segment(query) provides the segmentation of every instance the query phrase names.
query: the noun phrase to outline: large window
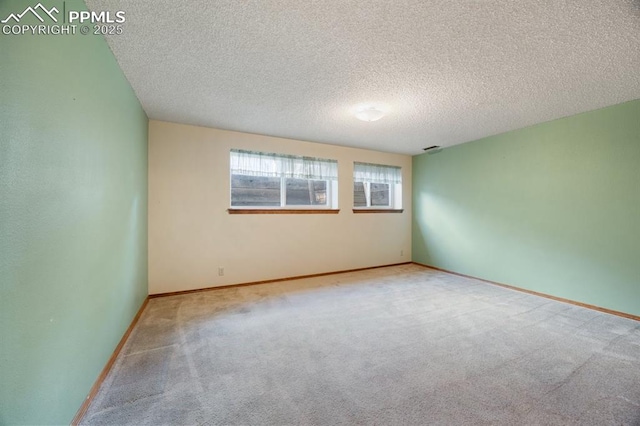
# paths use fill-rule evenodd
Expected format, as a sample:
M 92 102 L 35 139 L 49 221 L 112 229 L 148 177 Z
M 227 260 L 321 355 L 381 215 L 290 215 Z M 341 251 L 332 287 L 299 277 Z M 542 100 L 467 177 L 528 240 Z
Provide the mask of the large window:
M 354 187 L 354 209 L 402 209 L 402 204 L 401 196 L 402 192 L 402 176 L 400 167 L 354 162 L 354 169 L 353 183 Z
M 337 209 L 337 164 L 335 160 L 238 150 L 231 150 L 230 159 L 231 183 L 231 208 L 288 209 Z

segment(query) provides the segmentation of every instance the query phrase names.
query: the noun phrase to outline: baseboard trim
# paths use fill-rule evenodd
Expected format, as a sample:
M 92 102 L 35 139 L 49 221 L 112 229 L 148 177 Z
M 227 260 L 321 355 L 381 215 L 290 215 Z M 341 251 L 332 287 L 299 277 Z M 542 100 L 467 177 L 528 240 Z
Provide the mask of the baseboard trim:
M 103 382 L 111 370 L 120 352 L 147 305 L 150 298 L 147 296 L 118 344 L 98 377 L 94 383 L 87 396 L 71 422 L 72 426 L 79 425 Z
M 601 307 L 572 300 L 518 287 L 493 281 L 480 278 L 428 265 L 417 262 L 412 262 L 413 264 L 446 273 L 462 277 L 469 278 L 505 288 L 554 300 L 609 314 L 637 321 L 640 321 L 640 316 L 630 314 Z
M 201 292 L 233 288 L 266 284 L 282 281 L 286 281 L 311 278 L 332 275 L 354 272 L 369 270 L 402 265 L 412 264 L 414 262 L 403 262 L 399 263 L 353 269 L 321 273 L 280 278 L 242 283 L 196 289 L 172 292 L 160 293 L 149 295 L 149 298 L 153 298 L 164 297 L 187 294 Z

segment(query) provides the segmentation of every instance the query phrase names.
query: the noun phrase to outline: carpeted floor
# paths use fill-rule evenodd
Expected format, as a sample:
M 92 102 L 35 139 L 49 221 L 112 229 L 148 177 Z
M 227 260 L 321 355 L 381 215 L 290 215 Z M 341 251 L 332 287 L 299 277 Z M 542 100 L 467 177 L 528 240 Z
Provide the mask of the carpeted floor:
M 370 424 L 463 425 L 640 425 L 640 323 L 413 265 L 407 265 L 300 280 L 211 291 L 152 299 L 85 417 L 82 424 L 320 425 Z

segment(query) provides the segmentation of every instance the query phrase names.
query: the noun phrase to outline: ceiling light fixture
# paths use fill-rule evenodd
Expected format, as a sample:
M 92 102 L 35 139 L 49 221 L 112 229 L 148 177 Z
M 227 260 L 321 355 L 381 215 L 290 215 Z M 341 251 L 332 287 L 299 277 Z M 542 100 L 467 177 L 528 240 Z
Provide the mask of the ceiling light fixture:
M 355 114 L 356 118 L 363 121 L 367 122 L 371 122 L 376 121 L 380 119 L 384 116 L 384 112 L 380 110 L 375 107 L 369 106 L 371 107 L 365 107 L 358 110 Z

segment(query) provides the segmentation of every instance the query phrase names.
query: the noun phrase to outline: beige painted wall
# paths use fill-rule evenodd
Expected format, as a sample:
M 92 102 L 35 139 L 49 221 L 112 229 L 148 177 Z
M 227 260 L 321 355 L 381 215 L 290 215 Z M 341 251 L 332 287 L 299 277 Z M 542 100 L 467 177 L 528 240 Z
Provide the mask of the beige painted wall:
M 157 121 L 149 122 L 149 293 L 154 294 L 374 266 L 411 261 L 411 174 L 412 160 L 410 156 L 328 145 Z M 231 215 L 226 212 L 230 205 L 229 150 L 233 148 L 313 156 L 338 160 L 339 174 L 339 215 Z M 403 174 L 403 214 L 352 214 L 352 170 L 354 161 L 358 161 L 401 166 Z M 224 267 L 224 276 L 218 276 L 218 267 Z

